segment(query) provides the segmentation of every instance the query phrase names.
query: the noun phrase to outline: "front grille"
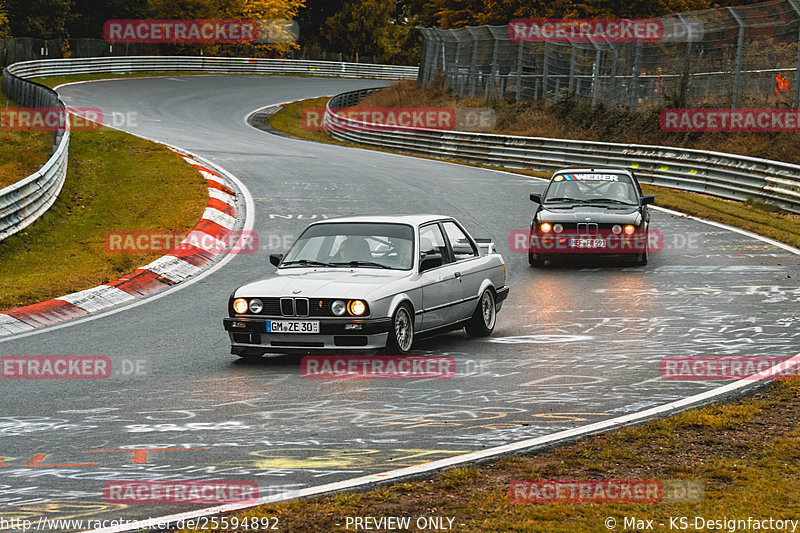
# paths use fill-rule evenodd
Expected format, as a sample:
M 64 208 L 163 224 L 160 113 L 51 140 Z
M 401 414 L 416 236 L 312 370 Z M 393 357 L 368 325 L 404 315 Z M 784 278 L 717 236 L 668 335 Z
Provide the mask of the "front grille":
M 298 316 L 309 316 L 309 300 L 306 298 L 296 298 L 295 301 L 295 314 Z
M 294 302 L 292 298 L 281 298 L 280 303 L 281 314 L 284 316 L 294 316 Z
M 583 235 L 597 235 L 598 231 L 598 223 L 578 223 L 577 228 L 578 234 Z

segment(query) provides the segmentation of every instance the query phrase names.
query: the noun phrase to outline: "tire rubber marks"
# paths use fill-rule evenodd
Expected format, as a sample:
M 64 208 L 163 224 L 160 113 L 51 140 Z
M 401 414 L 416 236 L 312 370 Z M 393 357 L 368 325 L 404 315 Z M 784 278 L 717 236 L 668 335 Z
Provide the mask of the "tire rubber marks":
M 25 332 L 35 328 L 50 325 L 93 312 L 103 310 L 178 283 L 200 272 L 202 268 L 216 258 L 223 246 L 201 248 L 191 244 L 183 244 L 166 255 L 115 281 L 47 301 L 14 309 L 0 313 L 0 337 Z M 220 243 L 226 240 L 236 223 L 235 194 L 223 176 L 184 154 L 180 154 L 186 162 L 196 168 L 206 181 L 209 195 L 207 206 L 201 218 L 183 243 Z

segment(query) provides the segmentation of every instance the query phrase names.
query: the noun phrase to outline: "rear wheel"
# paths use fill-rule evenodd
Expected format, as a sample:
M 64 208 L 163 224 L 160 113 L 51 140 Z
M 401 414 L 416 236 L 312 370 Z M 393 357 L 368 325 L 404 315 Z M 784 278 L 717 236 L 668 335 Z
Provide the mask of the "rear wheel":
M 489 335 L 493 331 L 496 321 L 496 303 L 494 293 L 491 288 L 486 288 L 481 295 L 474 313 L 465 328 L 469 336 L 474 337 L 484 337 Z
M 403 355 L 409 353 L 412 347 L 414 339 L 414 335 L 413 314 L 409 305 L 405 303 L 398 306 L 393 316 L 392 323 L 392 328 L 389 332 L 388 336 L 386 349 L 389 354 L 398 354 Z

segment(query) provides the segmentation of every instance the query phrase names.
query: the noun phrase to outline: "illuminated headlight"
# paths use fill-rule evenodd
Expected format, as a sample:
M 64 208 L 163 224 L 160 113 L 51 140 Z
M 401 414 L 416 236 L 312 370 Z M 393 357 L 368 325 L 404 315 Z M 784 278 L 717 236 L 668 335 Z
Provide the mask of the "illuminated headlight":
M 364 314 L 366 310 L 366 306 L 364 302 L 360 300 L 354 300 L 349 302 L 348 306 L 350 314 L 356 316 L 360 316 Z
M 562 224 L 557 224 L 559 223 L 555 224 L 554 224 L 552 228 L 555 233 L 561 233 L 563 230 L 564 229 Z
M 636 228 L 632 225 L 627 225 L 624 227 L 624 231 L 626 235 L 631 235 L 634 233 L 635 229 Z
M 612 227 L 612 232 L 615 234 L 620 234 L 622 231 L 622 226 L 621 226 L 617 224 Z
M 246 313 L 248 309 L 248 305 L 247 301 L 243 298 L 239 298 L 234 300 L 233 304 L 233 308 L 236 313 L 242 314 Z
M 263 309 L 263 304 L 261 300 L 259 299 L 251 299 L 249 302 L 249 307 L 251 312 L 255 314 L 260 313 Z
M 338 316 L 342 316 L 346 311 L 346 303 L 340 300 L 334 300 L 331 305 L 331 310 L 334 315 Z
M 550 223 L 545 222 L 540 225 L 540 230 L 544 233 L 548 233 L 550 232 L 552 227 Z

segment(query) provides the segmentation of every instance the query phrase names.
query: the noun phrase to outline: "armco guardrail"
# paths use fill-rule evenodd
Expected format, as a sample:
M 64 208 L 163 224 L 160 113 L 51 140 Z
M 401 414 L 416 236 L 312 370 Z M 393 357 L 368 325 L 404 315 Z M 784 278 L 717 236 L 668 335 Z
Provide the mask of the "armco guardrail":
M 171 72 L 239 73 L 301 75 L 388 79 L 417 79 L 418 67 L 357 63 L 278 59 L 189 56 L 124 56 L 114 57 L 79 58 L 39 60 L 16 63 L 7 68 L 15 75 L 26 78 L 97 73 Z
M 52 206 L 62 188 L 66 175 L 70 134 L 68 120 L 64 130 L 55 130 L 53 153 L 47 162 L 37 172 L 18 182 L 0 190 L 0 241 L 22 230 L 31 224 Z M 25 107 L 34 108 L 64 108 L 55 91 L 47 87 L 23 79 L 4 69 L 2 77 L 2 88 L 5 95 Z
M 273 59 L 187 56 L 131 56 L 40 60 L 15 63 L 3 71 L 2 89 L 5 95 L 26 107 L 65 107 L 53 90 L 24 78 L 30 78 L 98 73 L 181 72 L 276 74 L 385 79 L 416 79 L 418 67 L 355 63 Z M 53 205 L 63 185 L 67 166 L 69 135 L 68 130 L 55 132 L 53 155 L 38 172 L 0 191 L 0 241 L 30 225 Z
M 438 157 L 445 156 L 471 162 L 526 169 L 547 170 L 569 166 L 626 168 L 634 170 L 643 183 L 713 195 L 723 198 L 742 201 L 750 198 L 773 204 L 793 213 L 800 213 L 800 165 L 725 153 L 669 147 L 598 142 L 423 129 L 386 131 L 386 127 L 367 123 L 337 114 L 335 110 L 354 105 L 375 89 L 342 93 L 329 100 L 325 117 L 325 128 L 334 138 L 355 143 Z

